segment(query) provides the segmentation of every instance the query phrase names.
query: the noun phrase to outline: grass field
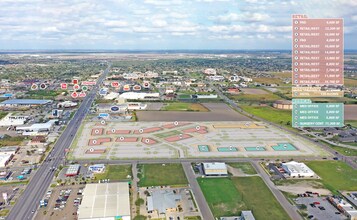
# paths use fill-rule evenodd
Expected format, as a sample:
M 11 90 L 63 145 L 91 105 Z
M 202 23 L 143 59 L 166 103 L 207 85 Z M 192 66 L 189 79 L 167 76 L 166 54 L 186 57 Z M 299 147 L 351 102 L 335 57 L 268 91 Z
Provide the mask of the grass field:
M 267 216 L 269 216 L 269 219 L 280 220 L 278 219 L 285 220 L 290 218 L 285 211 L 268 188 L 260 177 L 256 176 L 254 177 L 243 177 L 233 178 L 232 180 L 237 188 L 242 194 L 243 200 L 247 207 L 247 210 L 252 210 L 253 214 L 257 220 L 262 220 L 267 219 Z
M 245 111 L 251 114 L 264 119 L 280 125 L 280 124 L 286 127 L 291 129 L 291 125 L 288 125 L 291 123 L 292 117 L 292 112 L 289 110 L 281 110 L 268 106 L 255 106 L 241 105 L 240 107 Z
M 248 162 L 242 162 L 240 163 L 228 163 L 228 165 L 234 168 L 238 168 L 239 169 L 246 174 L 256 174 L 256 172 L 253 166 Z
M 216 217 L 226 216 L 239 215 L 241 210 L 245 210 L 246 207 L 242 199 L 241 193 L 239 193 L 231 179 L 225 178 L 197 178 L 198 182 L 213 214 Z
M 167 104 L 163 106 L 161 110 L 168 111 L 194 111 L 203 112 L 207 112 L 209 111 L 206 107 L 201 104 L 197 103 L 189 103 L 179 102 L 175 102 L 173 103 L 167 103 Z
M 357 128 L 357 120 L 347 120 L 346 122 L 345 120 L 345 125 L 349 124 L 356 128 Z
M 105 172 L 101 174 L 96 174 L 95 176 L 97 180 L 107 179 L 114 180 L 126 180 L 128 175 L 132 176 L 131 167 L 131 165 L 108 165 L 106 168 Z
M 187 180 L 181 164 L 165 164 L 165 167 L 161 164 L 139 164 L 137 169 L 141 172 L 137 174 L 139 179 L 140 179 L 139 184 L 140 187 L 153 186 L 177 185 L 187 185 Z
M 269 215 L 269 219 L 282 220 L 289 219 L 288 216 L 260 177 L 236 177 L 234 178 L 198 178 L 198 182 L 213 213 L 215 217 L 222 216 L 226 216 L 239 215 L 242 210 L 252 210 L 254 215 L 257 220 L 265 220 Z
M 336 146 L 321 140 L 318 141 L 321 142 L 326 145 L 328 146 L 339 153 L 346 156 L 357 156 L 357 149 L 352 149 Z
M 345 163 L 340 161 L 310 161 L 305 163 L 308 166 L 322 178 L 323 183 L 326 188 L 335 193 L 339 190 L 356 191 L 357 189 L 357 172 Z
M 272 78 L 268 77 L 261 77 L 259 78 L 254 78 L 254 82 L 267 84 L 278 84 L 280 85 L 285 83 L 282 80 L 282 79 L 275 77 Z M 291 78 L 291 74 L 289 74 L 290 76 Z
M 8 113 L 9 112 L 4 112 L 0 111 L 0 119 L 1 119 L 7 115 Z
M 346 78 L 344 80 L 344 85 L 348 87 L 357 87 L 357 80 L 356 79 Z
M 17 146 L 21 144 L 25 139 L 27 137 L 19 136 L 13 137 L 5 135 L 6 136 L 2 139 L 0 139 L 0 147 L 5 146 Z
M 274 102 L 274 101 L 282 99 L 282 98 L 277 95 L 274 94 L 270 92 L 267 94 L 245 94 L 233 95 L 229 95 L 229 98 L 240 102 L 253 103 L 267 102 L 270 103 Z
M 37 99 L 41 98 L 42 99 L 46 98 L 51 99 L 55 98 L 57 96 L 63 92 L 63 91 L 44 90 L 33 90 L 35 91 L 30 91 L 26 93 L 27 98 L 32 98 Z

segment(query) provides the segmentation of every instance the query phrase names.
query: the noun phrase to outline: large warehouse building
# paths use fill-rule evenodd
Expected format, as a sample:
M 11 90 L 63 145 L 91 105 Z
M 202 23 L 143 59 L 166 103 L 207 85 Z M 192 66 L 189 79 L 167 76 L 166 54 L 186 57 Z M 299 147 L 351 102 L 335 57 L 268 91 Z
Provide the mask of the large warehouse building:
M 117 182 L 114 183 L 87 184 L 83 192 L 83 199 L 78 211 L 78 219 L 81 220 L 131 220 L 130 210 L 129 187 L 128 182 Z
M 53 102 L 52 100 L 46 100 L 28 99 L 8 99 L 10 100 L 6 100 L 0 103 L 0 107 L 8 107 L 25 106 L 36 106 L 49 104 Z

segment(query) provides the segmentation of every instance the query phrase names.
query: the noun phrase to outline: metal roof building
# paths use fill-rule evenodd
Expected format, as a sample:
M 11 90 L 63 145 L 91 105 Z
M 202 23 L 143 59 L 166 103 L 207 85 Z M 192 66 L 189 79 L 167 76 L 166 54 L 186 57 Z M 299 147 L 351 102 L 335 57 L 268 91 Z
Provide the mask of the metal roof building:
M 228 175 L 227 168 L 226 164 L 224 163 L 212 162 L 214 163 L 201 163 L 203 164 L 203 168 L 205 175 L 210 176 L 224 176 Z
M 168 209 L 176 209 L 178 204 L 177 203 L 182 200 L 181 195 L 179 195 L 174 193 L 173 190 L 159 190 L 151 192 L 151 196 L 147 196 L 147 209 L 148 211 L 152 211 L 157 210 L 159 214 L 166 213 L 167 208 Z
M 28 106 L 35 105 L 43 105 L 48 104 L 54 102 L 51 100 L 46 100 L 28 99 L 8 99 L 10 100 L 6 100 L 0 103 L 1 106 L 9 106 L 26 105 L 30 105 Z
M 16 127 L 16 131 L 33 131 L 37 132 L 46 131 L 50 131 L 57 120 L 50 120 L 45 123 L 39 123 L 30 125 L 20 126 Z
M 78 164 L 73 164 L 75 165 L 70 165 L 67 170 L 65 174 L 65 176 L 69 177 L 70 176 L 74 176 L 78 175 L 80 169 L 80 165 Z
M 123 220 L 130 220 L 131 218 L 129 192 L 129 186 L 127 182 L 118 182 L 114 183 L 87 184 L 83 192 L 83 199 L 78 211 L 78 220 L 114 220 L 118 219 Z

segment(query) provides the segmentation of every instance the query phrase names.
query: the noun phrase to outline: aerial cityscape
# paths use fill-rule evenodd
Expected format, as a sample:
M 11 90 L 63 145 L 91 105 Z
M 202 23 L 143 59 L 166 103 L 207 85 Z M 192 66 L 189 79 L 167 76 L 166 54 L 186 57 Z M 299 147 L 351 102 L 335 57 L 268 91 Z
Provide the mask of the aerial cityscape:
M 2 0 L 0 7 L 0 219 L 13 220 L 227 220 L 357 220 L 357 3 L 351 0 L 303 0 L 299 1 L 261 0 L 118 0 L 90 1 Z

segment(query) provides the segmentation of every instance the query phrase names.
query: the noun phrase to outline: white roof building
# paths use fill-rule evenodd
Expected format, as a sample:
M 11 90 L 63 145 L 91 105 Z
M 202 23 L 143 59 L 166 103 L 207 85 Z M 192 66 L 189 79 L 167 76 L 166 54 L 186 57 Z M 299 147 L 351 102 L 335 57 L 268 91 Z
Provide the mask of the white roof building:
M 63 107 L 66 108 L 73 107 L 78 105 L 78 103 L 70 101 L 63 101 L 65 102 L 61 102 L 57 104 L 58 109 L 59 108 Z
M 227 167 L 225 163 L 222 163 L 215 162 L 211 163 L 202 163 L 203 165 L 204 172 L 206 176 L 224 176 L 228 175 Z
M 11 160 L 13 156 L 13 154 L 0 154 L 0 168 L 4 168 Z
M 282 168 L 288 173 L 290 177 L 311 177 L 315 175 L 314 171 L 313 171 L 307 166 L 303 163 L 296 162 L 294 161 L 290 161 L 292 162 L 282 163 Z
M 125 92 L 120 95 L 119 98 L 130 99 L 138 100 L 153 99 L 158 99 L 160 98 L 160 94 L 158 93 L 149 93 L 133 92 Z
M 119 95 L 119 93 L 114 92 L 110 92 L 110 93 L 104 96 L 103 98 L 107 100 L 111 100 L 117 98 Z
M 49 131 L 51 130 L 54 124 L 57 120 L 49 120 L 48 122 L 44 123 L 40 123 L 24 126 L 20 126 L 16 127 L 16 131 L 23 131 L 34 132 Z
M 105 164 L 95 164 L 90 166 L 89 165 L 88 170 L 94 173 L 100 173 L 104 172 L 105 168 Z
M 0 126 L 17 126 L 25 124 L 26 121 L 28 120 L 29 116 L 18 116 L 14 115 L 11 113 L 10 113 L 4 117 L 0 121 Z
M 130 220 L 131 218 L 130 202 L 129 195 L 129 187 L 127 182 L 118 182 L 114 183 L 87 184 L 83 192 L 83 199 L 78 211 L 78 220 L 111 220 L 115 219 Z

